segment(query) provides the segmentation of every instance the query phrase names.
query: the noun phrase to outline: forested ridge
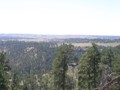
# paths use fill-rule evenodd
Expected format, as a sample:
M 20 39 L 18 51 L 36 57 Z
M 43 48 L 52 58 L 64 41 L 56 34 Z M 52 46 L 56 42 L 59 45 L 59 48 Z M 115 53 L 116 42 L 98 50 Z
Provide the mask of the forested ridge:
M 119 42 L 119 39 L 118 41 L 112 40 L 96 40 L 92 39 L 92 40 L 86 39 L 80 42 L 85 42 L 89 41 L 93 45 L 88 47 L 73 46 L 72 43 L 77 43 L 81 41 L 77 39 L 66 39 L 64 40 L 55 40 L 47 42 L 36 42 L 14 41 L 0 41 L 0 51 L 1 49 L 0 56 L 0 90 L 120 90 L 120 78 L 119 80 L 120 74 L 120 45 L 114 47 L 108 46 L 99 46 L 95 43 L 101 42 L 99 43 L 110 43 Z

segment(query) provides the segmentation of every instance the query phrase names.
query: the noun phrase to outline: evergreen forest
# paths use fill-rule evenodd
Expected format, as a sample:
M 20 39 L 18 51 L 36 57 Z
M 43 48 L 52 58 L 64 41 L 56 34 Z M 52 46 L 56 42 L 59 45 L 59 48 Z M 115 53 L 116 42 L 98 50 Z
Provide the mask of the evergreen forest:
M 118 39 L 83 39 L 76 38 L 72 39 L 61 39 L 46 41 L 42 41 L 38 42 L 34 41 L 29 41 L 9 40 L 0 40 L 0 90 L 120 90 L 120 46 L 119 44 L 120 40 Z M 90 43 L 90 45 L 86 46 L 85 43 Z M 84 44 L 80 47 L 79 42 L 80 43 Z M 111 44 L 112 42 L 112 45 L 108 45 Z

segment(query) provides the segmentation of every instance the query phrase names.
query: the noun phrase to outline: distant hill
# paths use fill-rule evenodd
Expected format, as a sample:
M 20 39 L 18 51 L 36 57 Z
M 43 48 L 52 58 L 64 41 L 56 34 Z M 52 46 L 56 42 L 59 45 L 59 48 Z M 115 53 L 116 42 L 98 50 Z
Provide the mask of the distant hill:
M 106 36 L 92 35 L 43 35 L 39 34 L 41 35 L 37 34 L 0 34 L 0 39 L 10 39 L 8 40 L 12 39 L 16 39 L 14 40 L 19 39 L 47 39 L 45 40 L 52 39 L 62 39 L 75 38 L 80 38 L 85 39 L 83 38 L 90 39 L 120 39 L 120 36 Z

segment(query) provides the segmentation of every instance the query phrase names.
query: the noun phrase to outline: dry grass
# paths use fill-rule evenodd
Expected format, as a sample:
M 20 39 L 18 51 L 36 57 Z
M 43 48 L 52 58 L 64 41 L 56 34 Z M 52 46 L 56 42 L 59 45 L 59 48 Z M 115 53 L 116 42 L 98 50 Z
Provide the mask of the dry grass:
M 109 46 L 114 47 L 120 45 L 120 43 L 116 42 L 112 43 L 95 43 L 99 46 L 103 46 L 108 47 Z M 73 43 L 71 44 L 77 47 L 91 47 L 93 45 L 90 43 Z

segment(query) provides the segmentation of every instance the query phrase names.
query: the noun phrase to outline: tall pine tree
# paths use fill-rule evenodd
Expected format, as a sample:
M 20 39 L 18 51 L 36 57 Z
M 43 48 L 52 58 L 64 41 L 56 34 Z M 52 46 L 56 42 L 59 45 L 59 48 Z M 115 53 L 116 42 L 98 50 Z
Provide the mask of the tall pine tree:
M 64 44 L 62 45 L 59 47 L 58 47 L 57 51 L 57 55 L 53 63 L 53 67 L 52 71 L 53 69 L 54 81 L 54 90 L 65 90 L 66 84 L 66 72 L 68 68 L 67 65 L 68 60 L 70 60 L 70 54 L 73 50 L 74 47 L 71 45 Z
M 9 62 L 5 61 L 5 53 L 1 52 L 0 53 L 0 90 L 8 90 L 8 75 L 7 77 L 8 73 L 9 69 L 10 69 L 8 65 L 8 63 Z
M 78 84 L 79 90 L 83 89 L 84 90 L 84 89 L 87 90 L 92 90 L 96 88 L 97 88 L 99 81 L 98 83 L 99 79 L 98 81 L 99 77 L 98 78 L 99 74 L 99 67 L 100 57 L 100 53 L 98 49 L 96 44 L 93 43 L 91 48 L 88 49 L 86 53 L 85 53 L 80 61 L 80 63 L 78 67 Z

